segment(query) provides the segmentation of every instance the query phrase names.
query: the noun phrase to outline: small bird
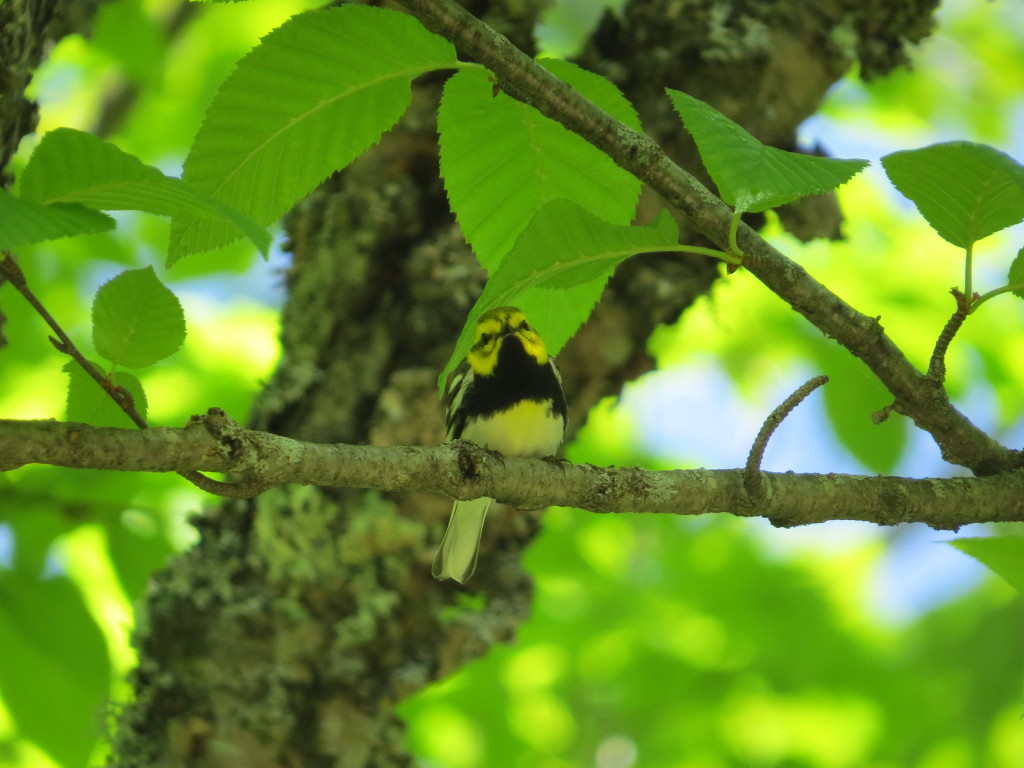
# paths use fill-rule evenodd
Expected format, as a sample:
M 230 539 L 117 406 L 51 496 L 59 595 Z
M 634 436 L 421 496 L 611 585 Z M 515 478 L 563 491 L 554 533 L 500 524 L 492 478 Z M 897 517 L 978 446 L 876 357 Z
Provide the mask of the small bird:
M 443 397 L 446 408 L 447 441 L 462 438 L 510 456 L 527 457 L 547 457 L 554 454 L 563 439 L 568 414 L 558 369 L 539 334 L 529 325 L 523 311 L 513 307 L 500 307 L 486 312 L 479 319 L 470 351 L 448 379 Z M 485 516 L 493 499 L 483 498 L 455 502 L 448 526 L 432 567 L 432 575 L 439 580 L 450 578 L 464 584 L 475 571 Z

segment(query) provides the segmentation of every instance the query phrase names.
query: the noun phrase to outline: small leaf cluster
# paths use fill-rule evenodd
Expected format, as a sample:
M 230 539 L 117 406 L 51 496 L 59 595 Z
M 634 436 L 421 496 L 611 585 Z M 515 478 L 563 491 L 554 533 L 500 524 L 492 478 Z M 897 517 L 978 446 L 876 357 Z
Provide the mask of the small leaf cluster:
M 100 287 L 95 297 L 92 309 L 92 328 L 93 344 L 98 354 L 108 362 L 107 367 L 89 361 L 95 369 L 101 371 L 112 386 L 126 390 L 136 410 L 143 419 L 146 415 L 147 401 L 142 385 L 136 376 L 119 368 L 138 369 L 148 367 L 175 353 L 184 342 L 186 331 L 184 314 L 177 298 L 157 277 L 152 267 L 123 272 Z M 63 369 L 69 374 L 67 413 L 69 419 L 98 425 L 128 426 L 124 410 L 92 378 L 76 361 L 69 361 Z

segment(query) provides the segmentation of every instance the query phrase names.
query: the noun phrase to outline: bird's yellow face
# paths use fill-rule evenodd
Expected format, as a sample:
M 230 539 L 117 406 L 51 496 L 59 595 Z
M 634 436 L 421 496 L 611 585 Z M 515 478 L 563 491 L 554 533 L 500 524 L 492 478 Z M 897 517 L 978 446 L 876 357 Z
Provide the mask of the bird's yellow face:
M 487 376 L 492 374 L 497 363 L 502 344 L 513 339 L 522 345 L 523 349 L 542 366 L 550 360 L 545 344 L 538 333 L 530 327 L 522 311 L 513 307 L 501 307 L 490 310 L 482 315 L 477 324 L 473 345 L 467 357 L 469 364 L 476 375 Z

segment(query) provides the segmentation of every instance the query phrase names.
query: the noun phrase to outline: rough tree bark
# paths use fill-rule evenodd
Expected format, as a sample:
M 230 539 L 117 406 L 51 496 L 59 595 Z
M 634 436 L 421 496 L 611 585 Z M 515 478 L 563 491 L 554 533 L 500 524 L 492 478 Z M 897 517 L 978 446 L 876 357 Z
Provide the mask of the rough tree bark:
M 156 576 L 136 633 L 141 662 L 133 680 L 136 699 L 122 714 L 114 746 L 118 765 L 274 766 L 279 765 L 396 766 L 409 764 L 395 703 L 512 637 L 530 611 L 531 580 L 520 568 L 520 554 L 538 529 L 537 513 L 497 514 L 488 524 L 478 573 L 466 589 L 485 595 L 483 611 L 440 620 L 458 590 L 431 580 L 428 567 L 451 504 L 435 497 L 285 487 L 248 502 L 227 502 L 196 518 L 201 541 Z M 251 426 L 309 441 L 387 444 L 433 444 L 443 436 L 434 380 L 483 280 L 449 211 L 437 169 L 434 112 L 443 76 L 418 80 L 411 110 L 381 144 L 319 189 L 287 216 L 292 262 L 282 323 L 283 359 L 251 415 Z M 838 0 L 812 12 L 802 3 L 646 0 L 630 3 L 620 20 L 607 16 L 587 46 L 580 63 L 615 79 L 637 106 L 649 131 L 692 170 L 698 171 L 660 89 L 667 85 L 705 98 L 773 144 L 792 148 L 794 128 L 816 109 L 827 87 L 859 60 L 863 74 L 878 75 L 905 62 L 904 42 L 928 34 L 934 1 Z M 561 356 L 575 430 L 592 405 L 653 365 L 643 346 L 656 325 L 673 321 L 716 277 L 709 261 L 665 255 L 630 261 L 610 284 L 598 310 Z M 468 7 L 529 52 L 530 32 L 543 2 L 476 2 Z M 837 218 L 806 207 L 793 214 L 804 234 L 834 235 Z M 641 217 L 649 216 L 657 201 L 645 199 Z

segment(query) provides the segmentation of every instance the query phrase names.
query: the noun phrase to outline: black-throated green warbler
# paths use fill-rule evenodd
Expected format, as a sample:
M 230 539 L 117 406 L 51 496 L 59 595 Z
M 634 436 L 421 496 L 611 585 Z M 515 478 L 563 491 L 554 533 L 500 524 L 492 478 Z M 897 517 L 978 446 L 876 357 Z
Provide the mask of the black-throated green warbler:
M 565 429 L 567 409 L 559 372 L 541 337 L 528 323 L 522 311 L 512 306 L 489 310 L 479 318 L 471 350 L 447 381 L 443 398 L 446 408 L 447 440 L 462 438 L 510 456 L 545 457 L 553 455 L 561 443 Z M 474 574 L 485 516 L 493 499 L 485 498 L 455 502 L 447 529 L 432 567 L 433 576 L 438 579 L 452 578 L 463 584 Z

